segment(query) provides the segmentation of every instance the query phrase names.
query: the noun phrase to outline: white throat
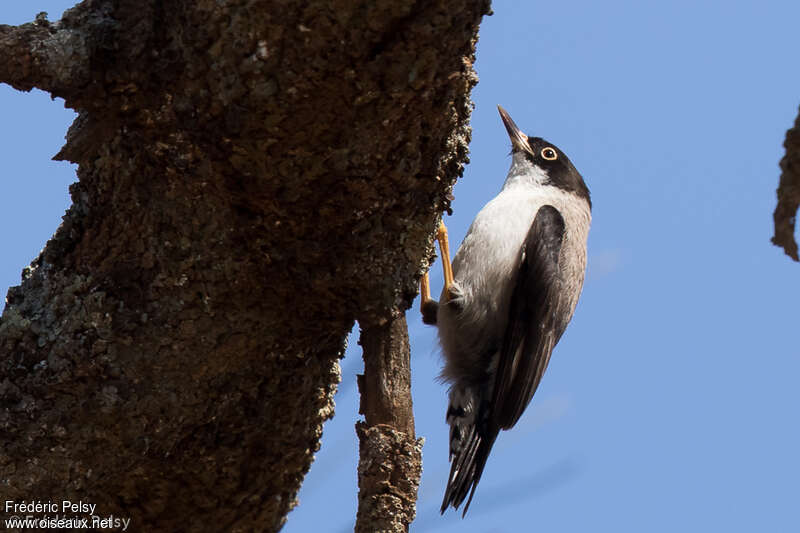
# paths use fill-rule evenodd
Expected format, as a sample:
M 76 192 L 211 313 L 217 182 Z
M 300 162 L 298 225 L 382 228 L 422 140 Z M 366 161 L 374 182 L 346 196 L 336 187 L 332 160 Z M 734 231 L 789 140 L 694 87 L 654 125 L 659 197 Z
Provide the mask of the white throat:
M 517 152 L 512 155 L 512 161 L 510 169 L 504 184 L 503 189 L 513 185 L 545 186 L 550 184 L 550 180 L 547 171 L 531 163 L 522 152 Z

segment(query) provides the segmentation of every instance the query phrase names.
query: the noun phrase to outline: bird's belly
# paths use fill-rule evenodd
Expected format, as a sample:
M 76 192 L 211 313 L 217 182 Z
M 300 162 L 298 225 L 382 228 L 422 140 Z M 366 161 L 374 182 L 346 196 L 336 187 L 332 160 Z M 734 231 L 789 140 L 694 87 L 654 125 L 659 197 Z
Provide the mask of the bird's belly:
M 506 197 L 502 193 L 483 208 L 473 222 L 453 261 L 454 276 L 459 294 L 458 301 L 450 305 L 440 306 L 438 321 L 440 342 L 447 362 L 443 374 L 446 378 L 456 380 L 471 375 L 479 360 L 498 350 L 507 321 L 507 311 L 514 271 L 517 267 L 522 244 L 540 204 L 523 199 Z M 444 293 L 440 301 L 446 301 Z
M 504 307 L 520 259 L 521 247 L 532 223 L 538 206 L 533 209 L 525 210 L 517 208 L 517 212 L 510 216 L 503 214 L 494 217 L 491 210 L 482 217 L 477 218 L 471 232 L 467 236 L 458 251 L 453 263 L 454 277 L 464 296 L 465 319 L 469 320 L 469 312 L 492 316 Z M 496 328 L 504 326 L 496 318 L 480 321 Z

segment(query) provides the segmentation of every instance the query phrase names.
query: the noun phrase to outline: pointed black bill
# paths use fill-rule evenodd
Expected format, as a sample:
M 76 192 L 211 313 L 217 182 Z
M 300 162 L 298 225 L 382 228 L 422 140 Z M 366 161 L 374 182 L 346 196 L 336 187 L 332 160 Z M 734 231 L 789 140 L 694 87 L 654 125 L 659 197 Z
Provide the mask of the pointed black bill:
M 511 141 L 513 150 L 521 150 L 532 154 L 532 151 L 528 142 L 528 137 L 517 126 L 506 111 L 498 104 L 498 110 L 502 120 L 506 128 Z

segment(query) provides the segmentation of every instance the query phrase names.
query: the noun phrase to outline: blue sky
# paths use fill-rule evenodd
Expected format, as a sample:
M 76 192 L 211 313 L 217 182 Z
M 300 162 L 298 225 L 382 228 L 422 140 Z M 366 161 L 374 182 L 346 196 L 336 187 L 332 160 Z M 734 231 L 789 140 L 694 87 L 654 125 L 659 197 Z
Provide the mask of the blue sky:
M 800 92 L 796 36 L 800 2 L 673 2 L 656 7 L 612 0 L 605 2 L 494 2 L 495 15 L 484 20 L 478 52 L 471 162 L 455 189 L 454 214 L 446 219 L 454 249 L 480 207 L 498 192 L 510 163 L 508 140 L 494 106 L 501 103 L 524 131 L 555 143 L 570 156 L 592 190 L 594 222 L 589 240 L 589 274 L 576 315 L 557 349 L 537 395 L 516 428 L 500 435 L 466 520 L 456 513 L 437 514 L 447 473 L 446 389 L 435 380 L 441 365 L 434 329 L 423 325 L 415 308 L 409 314 L 417 434 L 426 438 L 418 517 L 411 531 L 547 532 L 797 531 L 800 526 L 800 427 L 797 422 L 800 403 L 800 338 L 797 325 L 800 267 L 769 243 L 784 135 L 797 114 Z M 22 94 L 0 85 L 2 181 L 0 193 L 1 285 L 18 284 L 20 270 L 33 259 L 57 226 L 68 203 L 67 186 L 74 178 L 74 166 L 48 161 L 58 151 L 73 114 L 42 93 Z M 325 426 L 322 447 L 300 494 L 301 506 L 290 514 L 285 532 L 349 531 L 355 518 L 357 444 L 353 424 L 358 419 L 355 374 L 362 369 L 355 335 L 344 361 L 336 417 Z M 71 2 L 29 0 L 0 6 L 0 23 L 21 23 L 44 9 L 55 19 Z M 439 262 L 433 266 L 434 293 L 442 286 Z

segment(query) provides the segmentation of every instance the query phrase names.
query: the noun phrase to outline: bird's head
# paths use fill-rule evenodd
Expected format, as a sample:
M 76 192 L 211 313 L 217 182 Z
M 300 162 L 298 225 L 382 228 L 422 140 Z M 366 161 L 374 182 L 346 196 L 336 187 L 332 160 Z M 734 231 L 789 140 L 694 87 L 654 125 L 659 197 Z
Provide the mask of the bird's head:
M 580 174 L 565 154 L 553 144 L 539 137 L 529 137 L 519 129 L 506 111 L 498 104 L 498 110 L 512 143 L 512 164 L 508 179 L 518 179 L 538 185 L 551 185 L 563 190 L 571 192 L 583 198 L 591 204 L 589 190 Z

